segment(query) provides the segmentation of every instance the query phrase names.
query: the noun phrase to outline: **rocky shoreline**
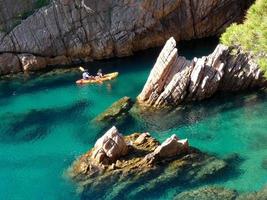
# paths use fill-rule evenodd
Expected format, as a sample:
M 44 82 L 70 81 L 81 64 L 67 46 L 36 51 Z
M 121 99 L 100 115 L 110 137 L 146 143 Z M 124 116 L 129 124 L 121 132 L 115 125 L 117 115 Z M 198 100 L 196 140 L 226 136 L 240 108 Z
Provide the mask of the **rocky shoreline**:
M 246 10 L 253 2 L 253 0 L 247 0 L 241 1 L 237 0 L 225 1 L 214 0 L 210 1 L 203 0 L 197 1 L 185 1 L 175 0 L 167 1 L 159 0 L 149 1 L 145 0 L 139 1 L 135 0 L 130 2 L 118 0 L 109 1 L 103 0 L 99 1 L 79 0 L 75 1 L 69 0 L 56 0 L 39 9 L 16 25 L 17 15 L 21 15 L 25 12 L 29 12 L 36 1 L 28 2 L 29 8 L 26 9 L 11 1 L 5 1 L 3 5 L 0 3 L 0 9 L 2 16 L 0 14 L 0 75 L 25 71 L 30 71 L 39 70 L 51 66 L 74 64 L 93 60 L 130 55 L 137 51 L 149 48 L 163 45 L 169 37 L 174 36 L 177 41 L 194 39 L 217 35 L 221 33 L 232 23 L 242 19 Z M 9 32 L 1 31 L 2 28 L 15 26 Z M 7 5 L 12 12 L 8 13 L 4 12 Z

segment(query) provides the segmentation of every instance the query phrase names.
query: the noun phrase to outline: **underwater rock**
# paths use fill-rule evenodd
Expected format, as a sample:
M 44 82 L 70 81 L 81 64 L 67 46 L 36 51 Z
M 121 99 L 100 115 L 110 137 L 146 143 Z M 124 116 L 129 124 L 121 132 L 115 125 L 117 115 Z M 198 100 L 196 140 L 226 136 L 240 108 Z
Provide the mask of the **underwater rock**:
M 262 72 L 251 55 L 242 53 L 239 49 L 234 56 L 232 49 L 226 46 L 219 44 L 212 54 L 199 58 L 195 58 L 192 60 L 186 60 L 184 57 L 178 56 L 178 51 L 176 47 L 176 42 L 174 38 L 170 38 L 166 43 L 159 56 L 152 70 L 142 91 L 137 98 L 139 104 L 147 106 L 162 108 L 168 106 L 176 106 L 185 102 L 205 99 L 212 96 L 217 92 L 231 92 L 254 88 L 262 87 L 267 85 L 267 81 L 264 77 Z
M 234 190 L 223 188 L 225 187 L 213 186 L 205 186 L 192 190 L 183 192 L 174 197 L 174 200 L 266 200 L 267 198 L 267 187 L 265 187 L 259 191 L 257 192 L 253 192 L 241 194 Z
M 116 159 L 113 159 L 114 162 L 106 162 L 105 165 L 95 162 L 95 152 L 98 152 L 98 146 L 104 146 L 102 141 L 100 145 L 96 144 L 94 148 L 89 151 L 84 155 L 75 161 L 67 171 L 70 178 L 84 188 L 82 195 L 85 196 L 95 195 L 100 198 L 106 195 L 111 199 L 115 196 L 122 195 L 126 195 L 127 188 L 131 188 L 131 196 L 135 198 L 143 194 L 144 190 L 143 188 L 139 188 L 139 182 L 146 186 L 145 192 L 151 190 L 167 183 L 173 180 L 177 180 L 177 184 L 179 183 L 183 184 L 185 180 L 189 184 L 193 184 L 208 178 L 216 177 L 215 175 L 227 167 L 227 163 L 224 161 L 216 158 L 216 157 L 208 155 L 192 147 L 188 147 L 187 141 L 183 140 L 177 152 L 174 151 L 169 154 L 162 154 L 161 157 L 154 154 L 155 150 L 160 147 L 160 143 L 147 133 L 135 133 L 124 137 L 124 141 L 128 144 L 128 154 L 120 156 L 116 156 Z M 167 140 L 166 144 L 180 143 L 176 136 L 173 136 Z M 182 147 L 187 147 L 187 151 L 182 151 L 178 153 Z M 115 148 L 116 145 L 111 148 Z M 103 141 L 102 137 L 100 140 Z
M 267 198 L 267 186 L 264 187 L 260 190 L 256 192 L 252 192 L 247 194 L 243 194 L 239 196 L 236 200 L 266 200 Z
M 95 144 L 94 149 L 92 153 L 92 157 L 97 163 L 102 164 L 110 164 L 118 159 L 122 156 L 126 155 L 128 151 L 128 148 L 122 136 L 118 131 L 116 127 L 113 126 L 113 127 L 106 132 L 101 138 L 99 138 Z
M 229 190 L 222 187 L 208 186 L 206 187 L 202 187 L 195 190 L 194 190 L 183 192 L 177 195 L 174 199 L 175 200 L 234 200 L 238 195 L 238 193 L 237 192 L 233 190 Z
M 58 64 L 62 65 L 74 63 L 130 55 L 137 51 L 163 45 L 168 38 L 174 35 L 177 41 L 194 39 L 217 35 L 223 32 L 227 26 L 242 19 L 245 11 L 253 1 L 251 0 L 211 0 L 186 1 L 172 0 L 167 1 L 161 0 L 135 0 L 129 1 L 114 0 L 110 1 L 104 0 L 54 0 L 47 4 L 36 10 L 33 9 L 34 5 L 37 0 L 27 0 L 27 3 L 22 3 L 18 4 L 15 0 L 2 0 L 0 6 L 0 32 L 7 27 L 8 31 L 0 35 L 0 57 L 2 57 L 4 52 L 12 52 L 11 57 L 16 57 L 21 54 L 32 54 L 35 61 L 37 56 L 45 59 L 47 64 L 54 66 Z M 16 72 L 5 62 L 4 64 L 6 73 Z M 20 68 L 21 72 L 24 68 L 37 70 L 39 66 L 43 68 L 43 64 L 30 68 L 23 66 Z M 25 19 L 20 18 L 23 14 Z
M 262 168 L 267 170 L 267 159 L 264 159 L 262 162 L 261 167 L 262 165 Z
M 94 122 L 108 124 L 114 123 L 118 121 L 122 120 L 126 117 L 127 117 L 129 111 L 132 107 L 134 103 L 133 102 L 130 97 L 123 97 L 114 103 L 102 113 L 96 117 L 93 121 Z

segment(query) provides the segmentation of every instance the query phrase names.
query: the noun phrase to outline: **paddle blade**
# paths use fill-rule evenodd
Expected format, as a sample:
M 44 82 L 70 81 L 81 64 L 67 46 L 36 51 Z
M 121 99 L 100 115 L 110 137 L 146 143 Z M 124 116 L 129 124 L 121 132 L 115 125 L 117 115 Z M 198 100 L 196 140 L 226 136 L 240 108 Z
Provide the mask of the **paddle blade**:
M 82 67 L 79 67 L 80 71 L 84 72 L 86 70 Z

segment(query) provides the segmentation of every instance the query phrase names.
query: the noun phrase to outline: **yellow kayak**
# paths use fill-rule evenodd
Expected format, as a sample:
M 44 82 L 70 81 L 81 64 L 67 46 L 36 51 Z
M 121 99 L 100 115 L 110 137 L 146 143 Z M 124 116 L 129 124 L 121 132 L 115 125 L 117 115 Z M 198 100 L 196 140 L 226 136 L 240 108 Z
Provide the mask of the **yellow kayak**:
M 112 73 L 106 74 L 104 75 L 100 78 L 86 80 L 82 79 L 76 81 L 76 84 L 88 84 L 101 83 L 105 81 L 111 80 L 116 78 L 119 74 L 118 72 L 114 72 Z

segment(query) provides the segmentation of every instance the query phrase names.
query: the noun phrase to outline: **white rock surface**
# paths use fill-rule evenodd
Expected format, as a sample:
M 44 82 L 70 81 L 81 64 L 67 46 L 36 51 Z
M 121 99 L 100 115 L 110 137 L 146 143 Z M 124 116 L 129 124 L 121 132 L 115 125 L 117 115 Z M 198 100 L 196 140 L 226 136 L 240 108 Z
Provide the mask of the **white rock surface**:
M 110 164 L 110 162 L 114 162 L 119 158 L 122 156 L 126 155 L 128 152 L 128 148 L 126 143 L 123 138 L 123 137 L 119 132 L 115 126 L 114 126 L 106 132 L 101 138 L 99 138 L 95 144 L 93 152 L 93 157 L 97 163 Z
M 142 91 L 139 95 L 137 99 L 140 104 L 156 107 L 175 106 L 187 101 L 201 100 L 210 97 L 219 91 L 238 91 L 246 89 L 266 86 L 267 83 L 258 65 L 256 64 L 251 55 L 245 54 L 240 51 L 233 55 L 230 48 L 221 44 L 219 44 L 212 54 L 199 58 L 195 58 L 190 61 L 178 55 L 178 51 L 176 47 L 176 42 L 172 36 L 166 43 L 159 56 L 154 66 Z

